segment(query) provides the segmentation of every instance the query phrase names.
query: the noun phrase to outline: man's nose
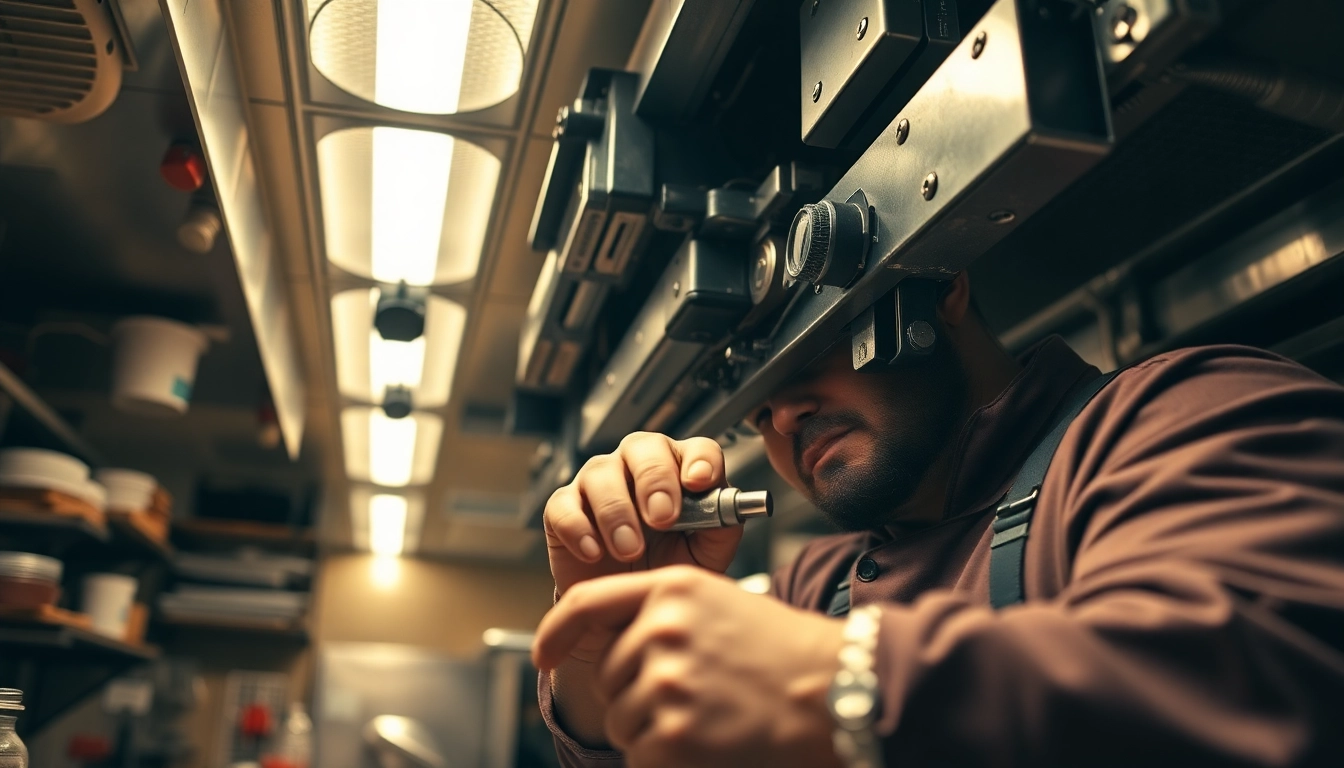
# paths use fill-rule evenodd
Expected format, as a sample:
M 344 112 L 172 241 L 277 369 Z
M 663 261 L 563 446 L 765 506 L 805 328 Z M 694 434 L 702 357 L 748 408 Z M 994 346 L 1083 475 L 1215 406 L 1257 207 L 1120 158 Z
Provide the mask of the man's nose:
M 805 420 L 815 414 L 819 408 L 816 400 L 811 398 L 790 398 L 770 402 L 772 425 L 776 432 L 782 435 L 791 435 L 798 431 Z

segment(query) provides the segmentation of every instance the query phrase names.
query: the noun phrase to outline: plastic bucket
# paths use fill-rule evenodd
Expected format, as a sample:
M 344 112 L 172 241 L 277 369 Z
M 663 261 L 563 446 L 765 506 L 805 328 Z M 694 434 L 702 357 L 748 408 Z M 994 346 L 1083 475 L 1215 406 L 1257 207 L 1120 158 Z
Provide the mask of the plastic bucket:
M 154 477 L 145 473 L 127 469 L 100 469 L 95 474 L 96 479 L 107 489 L 107 510 L 119 512 L 143 512 L 150 508 L 157 483 Z
M 91 574 L 83 580 L 82 611 L 92 617 L 93 630 L 110 637 L 120 639 L 125 637 L 131 608 L 138 584 L 133 577 L 116 574 Z
M 175 321 L 151 317 L 135 317 L 120 321 L 111 329 L 115 347 L 112 376 L 112 404 L 120 410 L 147 416 L 170 416 L 184 414 L 188 409 L 200 356 L 207 346 L 206 336 L 195 328 Z

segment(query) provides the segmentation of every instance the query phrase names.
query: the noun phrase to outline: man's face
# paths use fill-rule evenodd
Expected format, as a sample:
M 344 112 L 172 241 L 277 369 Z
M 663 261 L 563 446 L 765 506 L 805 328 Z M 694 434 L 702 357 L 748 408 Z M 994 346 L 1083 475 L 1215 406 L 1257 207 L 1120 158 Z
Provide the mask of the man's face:
M 968 397 L 967 379 L 953 346 L 942 342 L 933 356 L 894 371 L 875 374 L 852 370 L 850 344 L 842 342 L 771 396 L 767 402 L 748 416 L 763 435 L 770 463 L 779 474 L 808 497 L 831 522 L 845 530 L 867 530 L 893 521 L 892 513 L 909 500 L 948 443 L 956 439 L 964 421 Z

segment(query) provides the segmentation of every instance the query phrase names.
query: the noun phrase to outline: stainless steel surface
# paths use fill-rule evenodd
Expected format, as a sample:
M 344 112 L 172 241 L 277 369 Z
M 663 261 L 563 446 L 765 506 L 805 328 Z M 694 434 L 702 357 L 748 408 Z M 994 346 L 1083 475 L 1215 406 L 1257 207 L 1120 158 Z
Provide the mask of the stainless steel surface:
M 866 272 L 848 291 L 829 287 L 816 295 L 803 295 L 773 344 L 777 352 L 763 364 L 742 371 L 741 383 L 731 392 L 717 393 L 673 430 L 678 435 L 717 435 L 730 427 L 785 379 L 830 345 L 850 322 L 907 274 L 952 276 L 1084 173 L 1108 150 L 1111 141 L 1109 114 L 1088 18 L 1078 21 L 1021 13 L 1013 0 L 998 1 L 898 116 L 920 127 L 901 145 L 894 121 L 826 198 L 843 202 L 857 191 L 864 190 L 876 212 L 875 239 Z M 931 202 L 916 192 L 931 168 L 939 174 L 939 193 Z M 983 30 L 993 42 L 978 59 L 971 56 L 974 36 Z M 988 215 L 1007 206 L 1017 213 L 1014 223 L 996 224 Z
M 731 46 L 756 0 L 653 0 L 638 39 L 626 65 L 627 70 L 639 73 L 638 112 L 642 116 L 680 122 L 689 119 L 701 105 Z
M 381 768 L 448 768 L 449 763 L 429 729 L 415 719 L 393 715 L 379 715 L 370 720 L 364 730 L 365 741 L 377 755 Z
M 718 488 L 695 494 L 683 492 L 682 503 L 677 522 L 672 525 L 669 530 L 688 531 L 726 527 L 741 525 L 752 519 L 772 516 L 773 504 L 769 491 L 742 491 L 736 488 Z

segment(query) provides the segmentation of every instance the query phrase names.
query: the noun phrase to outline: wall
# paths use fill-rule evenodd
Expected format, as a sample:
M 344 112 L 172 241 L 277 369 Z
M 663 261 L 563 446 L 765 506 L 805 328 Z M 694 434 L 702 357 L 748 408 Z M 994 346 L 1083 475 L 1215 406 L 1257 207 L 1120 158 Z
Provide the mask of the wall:
M 483 648 L 481 634 L 490 627 L 531 630 L 551 606 L 553 582 L 546 566 L 461 564 L 405 558 L 384 559 L 365 554 L 348 554 L 326 557 L 322 566 L 313 632 L 316 642 L 376 642 L 409 644 L 461 655 L 475 655 Z

